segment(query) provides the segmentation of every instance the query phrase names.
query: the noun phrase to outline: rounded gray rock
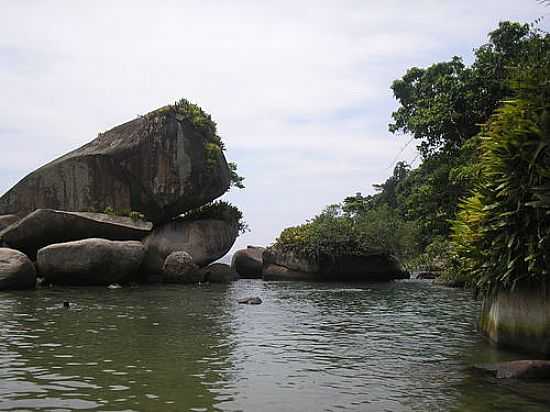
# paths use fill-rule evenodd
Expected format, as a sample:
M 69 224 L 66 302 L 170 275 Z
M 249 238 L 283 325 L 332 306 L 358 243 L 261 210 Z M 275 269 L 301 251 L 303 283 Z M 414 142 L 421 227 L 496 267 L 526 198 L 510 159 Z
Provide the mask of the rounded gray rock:
M 193 257 L 193 262 L 201 268 L 223 257 L 232 247 L 238 235 L 238 229 L 236 225 L 222 220 L 210 219 L 191 221 L 178 219 L 156 228 L 144 241 L 146 252 L 144 263 L 144 271 L 149 274 L 161 274 L 165 259 L 174 251 L 186 251 Z
M 138 241 L 112 241 L 95 238 L 51 245 L 39 250 L 37 256 L 37 263 L 40 275 L 44 277 L 48 283 L 71 285 L 108 285 L 129 280 L 137 274 L 142 263 L 144 255 L 144 245 Z
M 0 248 L 0 290 L 8 290 L 29 289 L 34 288 L 36 280 L 36 271 L 34 266 L 30 260 L 26 255 L 19 251 L 7 248 Z
M 244 278 L 262 278 L 262 272 L 263 260 L 262 255 L 266 248 L 260 247 L 249 246 L 245 249 L 238 250 L 233 256 L 231 264 L 232 268 Z
M 165 283 L 181 283 L 185 284 L 196 283 L 204 281 L 204 274 L 199 271 L 199 267 L 193 263 L 191 255 L 184 251 L 177 251 L 171 253 L 165 260 L 162 272 L 163 272 L 162 281 Z

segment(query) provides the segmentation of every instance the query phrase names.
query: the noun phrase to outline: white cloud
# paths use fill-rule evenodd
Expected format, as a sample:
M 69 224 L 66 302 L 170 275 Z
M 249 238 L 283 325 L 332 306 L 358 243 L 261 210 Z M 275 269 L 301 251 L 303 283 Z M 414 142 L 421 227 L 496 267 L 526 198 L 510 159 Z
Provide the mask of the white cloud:
M 381 182 L 391 171 L 391 163 L 408 138 L 389 135 L 385 129 L 395 104 L 388 86 L 409 67 L 470 53 L 502 19 L 531 20 L 548 11 L 535 3 L 512 0 L 463 1 L 421 0 L 365 1 L 293 0 L 266 1 L 238 0 L 158 1 L 40 1 L 15 2 L 2 0 L 0 19 L 0 133 L 0 193 L 6 190 L 21 176 L 49 160 L 94 138 L 101 131 L 184 96 L 192 99 L 212 113 L 229 148 L 228 157 L 238 162 L 247 179 L 247 191 L 228 195 L 246 211 L 253 230 L 238 243 L 269 243 L 284 226 L 295 224 L 319 211 L 324 205 L 356 191 L 370 191 L 372 183 Z M 410 146 L 402 155 L 408 161 L 415 157 Z

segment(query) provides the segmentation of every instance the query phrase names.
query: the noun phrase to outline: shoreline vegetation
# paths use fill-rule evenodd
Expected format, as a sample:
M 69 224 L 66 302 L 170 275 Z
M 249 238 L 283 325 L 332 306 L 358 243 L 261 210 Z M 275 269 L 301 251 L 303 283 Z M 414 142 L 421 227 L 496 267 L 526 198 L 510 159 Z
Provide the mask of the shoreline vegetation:
M 434 272 L 439 283 L 469 287 L 484 296 L 505 290 L 546 284 L 550 259 L 550 89 L 550 36 L 533 26 L 503 21 L 489 36 L 489 42 L 474 50 L 474 62 L 467 67 L 460 56 L 425 68 L 411 67 L 402 78 L 393 82 L 392 89 L 399 106 L 392 115 L 391 132 L 411 135 L 411 141 L 416 140 L 422 163 L 414 169 L 403 161 L 397 163 L 391 176 L 385 182 L 373 186 L 377 193 L 365 196 L 358 193 L 345 199 L 339 204 L 327 206 L 323 212 L 303 225 L 283 230 L 275 243 L 275 247 L 312 257 L 319 253 L 354 254 L 368 253 L 370 248 L 379 247 L 399 257 L 408 270 L 419 272 Z

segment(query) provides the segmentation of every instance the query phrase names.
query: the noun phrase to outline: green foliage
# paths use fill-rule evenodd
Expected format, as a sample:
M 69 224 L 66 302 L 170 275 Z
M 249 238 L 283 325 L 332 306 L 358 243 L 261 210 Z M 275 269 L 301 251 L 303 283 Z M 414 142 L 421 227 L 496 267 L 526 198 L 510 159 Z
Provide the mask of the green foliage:
M 229 162 L 228 164 L 230 172 L 230 177 L 231 185 L 232 187 L 236 187 L 239 189 L 244 189 L 245 187 L 243 183 L 243 181 L 246 179 L 238 174 L 238 168 L 236 163 L 234 162 Z
M 407 262 L 409 267 L 413 270 L 421 271 L 440 272 L 446 271 L 449 267 L 452 254 L 451 253 L 451 247 L 450 242 L 446 237 L 440 236 L 436 236 L 428 246 L 426 247 L 424 252 L 415 256 Z
M 205 146 L 205 151 L 207 162 L 207 166 L 210 170 L 214 169 L 217 165 L 222 152 L 221 148 L 216 144 L 214 143 L 207 143 Z
M 402 79 L 394 81 L 392 89 L 400 107 L 392 114 L 393 122 L 389 126 L 390 131 L 394 133 L 400 132 L 410 134 L 420 141 L 418 148 L 424 159 L 439 152 L 456 154 L 465 142 L 480 131 L 480 125 L 486 122 L 497 107 L 502 99 L 511 94 L 511 89 L 505 80 L 507 76 L 507 68 L 520 63 L 529 55 L 530 49 L 529 45 L 535 41 L 540 34 L 536 31 L 531 31 L 528 25 L 502 21 L 497 29 L 489 34 L 489 42 L 475 51 L 475 60 L 471 67 L 466 67 L 460 57 L 454 57 L 450 61 L 437 63 L 425 69 L 414 67 L 408 70 Z
M 124 217 L 128 217 L 134 221 L 143 221 L 145 218 L 144 214 L 140 213 L 141 212 L 132 211 L 129 209 L 124 209 L 126 208 L 116 210 L 109 206 L 104 209 L 103 213 L 112 216 Z
M 461 204 L 461 208 L 453 227 L 453 241 L 459 260 L 460 272 L 471 274 L 478 289 L 486 294 L 501 289 L 513 289 L 519 285 L 539 285 L 547 282 L 550 263 L 550 136 L 546 124 L 550 107 L 549 101 L 534 96 L 531 100 L 519 99 L 507 101 L 493 116 L 483 130 L 480 151 L 482 174 L 472 195 Z M 548 95 L 548 83 L 539 87 L 537 95 Z
M 249 231 L 249 226 L 243 219 L 243 214 L 236 206 L 224 201 L 217 201 L 205 205 L 187 212 L 178 219 L 192 221 L 210 219 L 214 219 L 221 220 L 235 224 L 240 234 Z
M 283 251 L 291 251 L 308 258 L 315 259 L 322 255 L 338 256 L 345 255 L 365 255 L 382 251 L 393 254 L 405 260 L 416 253 L 416 228 L 414 223 L 403 221 L 397 212 L 386 206 L 382 206 L 364 211 L 350 213 L 345 211 L 342 205 L 331 205 L 320 214 L 305 224 L 285 229 L 276 240 L 275 247 Z
M 182 98 L 174 104 L 173 108 L 176 112 L 184 117 L 188 121 L 212 143 L 218 145 L 221 150 L 225 149 L 224 145 L 221 139 L 217 134 L 217 125 L 212 119 L 210 114 L 206 113 L 201 107 L 191 102 L 186 99 Z
M 475 50 L 475 62 L 468 68 L 458 56 L 447 62 L 437 63 L 427 68 L 410 68 L 402 79 L 394 81 L 392 88 L 400 106 L 392 115 L 393 121 L 389 126 L 392 132 L 408 133 L 419 142 L 418 148 L 424 162 L 394 187 L 383 188 L 383 195 L 393 200 L 405 220 L 419 222 L 421 247 L 425 247 L 437 236 L 447 237 L 450 233 L 450 222 L 455 219 L 460 200 L 467 196 L 481 172 L 479 158 L 480 130 L 503 100 L 521 90 L 532 96 L 540 81 L 531 84 L 523 75 L 528 67 L 539 65 L 538 71 L 531 71 L 533 76 L 544 77 L 543 55 L 550 47 L 548 36 L 524 24 L 503 21 L 489 36 L 489 42 Z
M 212 170 L 217 166 L 220 157 L 222 156 L 225 146 L 221 138 L 217 133 L 217 125 L 212 119 L 210 114 L 206 113 L 202 108 L 186 99 L 182 98 L 171 107 L 177 114 L 181 115 L 188 121 L 207 139 L 204 147 L 204 151 L 208 168 Z M 237 172 L 237 164 L 234 162 L 228 162 L 230 173 L 231 187 L 236 187 L 243 190 L 245 187 L 243 183 L 244 179 Z

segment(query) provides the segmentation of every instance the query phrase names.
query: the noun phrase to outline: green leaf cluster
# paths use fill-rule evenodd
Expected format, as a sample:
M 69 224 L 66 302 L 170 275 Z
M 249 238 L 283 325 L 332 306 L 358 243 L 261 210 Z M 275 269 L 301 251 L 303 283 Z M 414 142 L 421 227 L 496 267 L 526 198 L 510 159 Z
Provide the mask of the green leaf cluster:
M 285 252 L 291 251 L 299 255 L 312 259 L 317 259 L 321 256 L 366 255 L 383 252 L 393 254 L 402 259 L 406 259 L 417 253 L 416 228 L 415 223 L 403 221 L 397 212 L 386 205 L 366 210 L 350 212 L 344 205 L 338 204 L 329 206 L 319 215 L 302 225 L 284 229 L 275 242 L 274 247 Z
M 212 169 L 216 167 L 221 156 L 226 148 L 221 138 L 217 132 L 217 126 L 211 115 L 206 112 L 199 106 L 183 98 L 170 107 L 178 114 L 182 116 L 193 125 L 193 127 L 197 130 L 206 138 L 206 142 L 204 148 L 208 168 Z M 234 162 L 229 162 L 230 177 L 231 187 L 236 187 L 243 190 L 245 187 L 243 183 L 244 178 L 239 175 L 237 171 L 237 164 Z
M 501 289 L 513 289 L 519 286 L 539 286 L 547 283 L 550 265 L 550 136 L 548 124 L 550 101 L 546 97 L 548 92 L 542 84 L 532 99 L 519 98 L 505 102 L 494 114 L 481 133 L 480 155 L 481 175 L 472 194 L 462 204 L 452 228 L 453 247 L 458 261 L 458 270 L 465 276 L 469 276 L 474 286 L 484 293 L 491 293 Z
M 191 210 L 180 216 L 178 219 L 190 221 L 213 219 L 222 220 L 234 224 L 241 234 L 249 231 L 249 225 L 244 221 L 242 212 L 235 206 L 226 201 L 215 201 L 202 206 L 196 209 Z

